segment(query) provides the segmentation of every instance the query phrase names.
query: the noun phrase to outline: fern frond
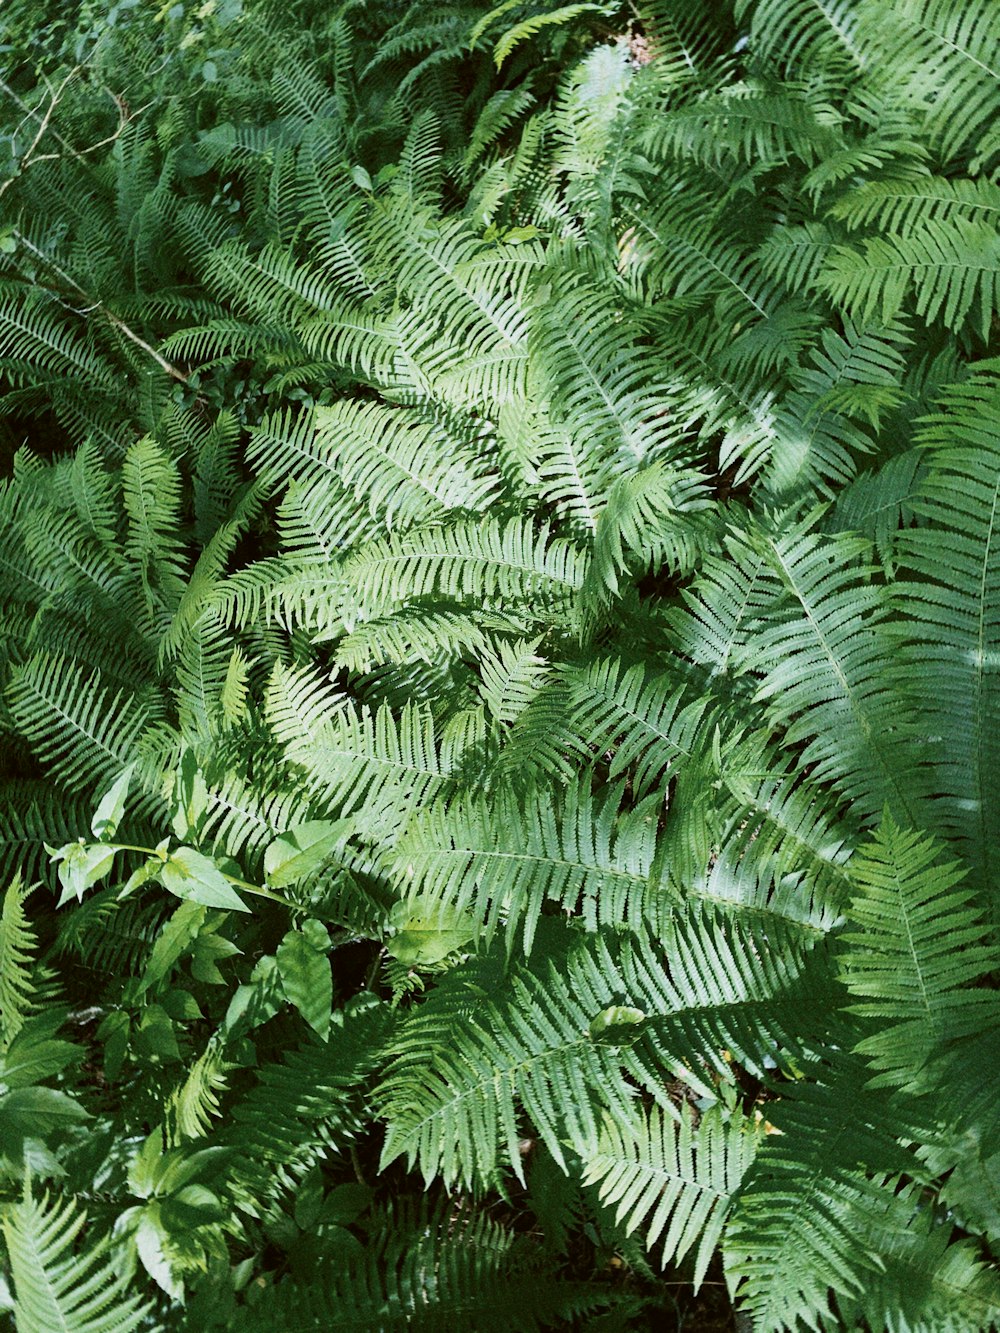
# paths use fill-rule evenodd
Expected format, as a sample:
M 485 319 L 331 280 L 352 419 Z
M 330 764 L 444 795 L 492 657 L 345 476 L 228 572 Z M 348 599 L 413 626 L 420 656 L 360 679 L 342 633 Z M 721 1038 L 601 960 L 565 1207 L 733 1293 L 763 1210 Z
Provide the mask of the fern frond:
M 241 1208 L 252 1216 L 259 1215 L 264 1206 L 319 1161 L 338 1153 L 362 1130 L 365 1085 L 378 1065 L 393 1023 L 386 1007 L 369 996 L 361 996 L 334 1012 L 327 1042 L 314 1040 L 289 1052 L 281 1062 L 264 1065 L 253 1087 L 233 1107 L 231 1120 L 210 1142 L 230 1149 L 234 1159 L 229 1171 L 230 1186 L 236 1194 Z
M 590 257 L 605 256 L 611 261 L 614 252 L 613 223 L 614 195 L 619 192 L 642 193 L 635 179 L 640 162 L 632 145 L 623 139 L 622 130 L 640 88 L 627 43 L 621 40 L 612 45 L 597 46 L 567 74 L 551 114 L 551 132 L 557 144 L 551 167 L 565 182 L 566 202 L 581 219 L 593 248 Z
M 413 391 L 415 379 L 422 395 L 430 390 L 425 379 L 414 366 L 405 364 L 403 351 L 406 331 L 405 317 L 397 311 L 389 313 L 361 308 L 354 301 L 342 301 L 329 314 L 305 321 L 300 330 L 303 347 L 314 357 L 352 371 L 362 381 L 390 389 L 401 381 L 404 388 Z M 426 338 L 426 325 L 421 322 L 414 330 L 418 343 Z
M 55 317 L 51 307 L 40 298 L 23 302 L 9 300 L 0 305 L 0 364 L 15 383 L 35 374 L 37 369 L 55 376 L 70 376 L 109 392 L 115 386 L 115 376 L 111 366 L 89 348 L 85 341 L 74 336 L 61 320 Z
M 172 618 L 158 645 L 158 660 L 161 667 L 178 653 L 199 624 L 211 615 L 211 607 L 217 600 L 217 593 L 225 566 L 239 541 L 258 514 L 261 497 L 255 487 L 249 487 L 232 505 L 226 504 L 231 511 L 226 519 L 211 524 L 211 534 L 207 537 L 186 585 L 180 595 Z M 204 477 L 205 486 L 199 497 L 200 518 L 207 527 L 210 510 L 223 503 L 223 497 L 211 497 L 209 478 Z
M 751 733 L 728 741 L 714 740 L 712 764 L 684 773 L 673 803 L 678 807 L 675 817 L 668 821 L 660 856 L 668 874 L 685 894 L 750 910 L 771 912 L 823 933 L 839 922 L 852 888 L 846 865 L 854 849 L 856 832 L 851 821 L 839 817 L 834 803 L 813 781 L 794 772 L 794 760 L 776 753 L 768 733 Z
M 773 1128 L 762 1143 L 729 1224 L 724 1247 L 727 1280 L 736 1288 L 738 1305 L 764 1333 L 775 1333 L 800 1322 L 811 1328 L 836 1320 L 832 1299 L 852 1302 L 862 1294 L 871 1276 L 881 1271 L 879 1233 L 893 1198 L 893 1178 L 914 1168 L 913 1158 L 898 1143 L 902 1121 L 886 1095 L 865 1088 L 866 1068 L 856 1059 L 838 1053 L 806 1079 L 790 1085 L 781 1100 L 767 1104 L 767 1117 Z
M 992 882 L 1000 817 L 994 774 L 1000 730 L 994 683 L 1000 632 L 1000 561 L 998 557 L 998 500 L 1000 496 L 1000 434 L 997 425 L 1000 388 L 995 365 L 988 364 L 966 384 L 949 390 L 942 401 L 944 411 L 933 417 L 920 437 L 929 471 L 911 503 L 925 525 L 899 534 L 897 558 L 917 576 L 900 584 L 900 605 L 914 626 L 904 653 L 917 674 L 921 716 L 933 733 L 948 738 L 945 753 L 935 762 L 934 790 L 940 794 L 940 825 L 954 833 L 979 883 Z
M 51 784 L 41 781 L 16 780 L 0 783 L 0 879 L 19 875 L 26 882 L 40 880 L 53 888 L 55 883 L 44 844 L 63 845 L 88 832 L 93 811 L 89 798 L 75 797 L 52 790 Z
M 74 1243 L 87 1221 L 73 1200 L 35 1200 L 26 1188 L 23 1200 L 5 1209 L 2 1222 L 15 1290 L 14 1311 L 18 1333 L 51 1333 L 57 1329 L 72 1329 L 74 1333 L 127 1333 L 144 1325 L 148 1310 L 130 1290 L 130 1283 L 118 1272 L 106 1241 L 90 1245 L 80 1254 L 73 1253 Z
M 777 496 L 793 498 L 816 491 L 824 495 L 854 479 L 857 458 L 875 451 L 874 433 L 880 428 L 882 415 L 898 408 L 905 398 L 899 384 L 905 362 L 903 351 L 909 340 L 898 328 L 856 328 L 845 318 L 843 336 L 829 329 L 822 330 L 820 347 L 813 348 L 808 365 L 794 368 L 788 375 L 796 390 L 784 398 L 775 416 L 774 442 L 762 439 L 749 450 L 740 450 L 744 460 L 736 477 L 742 481 L 767 461 L 761 481 Z
M 598 1185 L 601 1201 L 615 1208 L 616 1222 L 623 1223 L 627 1234 L 643 1227 L 645 1244 L 650 1250 L 662 1241 L 661 1266 L 680 1261 L 697 1241 L 693 1281 L 696 1291 L 701 1285 L 736 1195 L 757 1151 L 757 1138 L 750 1124 L 737 1112 L 725 1120 L 717 1108 L 709 1108 L 697 1121 L 687 1105 L 682 1108 L 679 1122 L 654 1105 L 646 1115 L 622 1125 L 606 1119 L 596 1151 L 585 1162 L 584 1184 Z
M 898 21 L 888 28 L 881 5 L 871 6 L 861 14 L 866 37 L 870 34 L 889 77 L 890 95 L 899 96 L 921 113 L 927 136 L 945 161 L 963 152 L 979 165 L 993 157 L 1000 146 L 995 127 L 1000 110 L 1000 66 L 997 62 L 995 16 L 990 0 L 975 0 L 958 6 L 953 0 L 906 0 L 894 13 Z
M 327 584 L 334 588 L 334 567 L 347 551 L 379 536 L 384 527 L 380 516 L 365 512 L 351 492 L 335 474 L 291 483 L 278 510 L 278 525 L 282 548 L 287 557 L 289 567 L 315 579 L 320 585 Z M 336 597 L 329 595 L 325 610 L 322 596 L 303 601 L 302 618 L 314 621 L 317 627 L 327 625 L 337 608 Z
M 210 1044 L 192 1064 L 184 1080 L 169 1097 L 164 1107 L 164 1124 L 167 1141 L 174 1145 L 206 1135 L 215 1119 L 221 1115 L 220 1093 L 226 1088 L 228 1081 L 227 1074 L 231 1067 L 226 1061 L 222 1049 Z
M 928 220 L 902 234 L 864 238 L 859 249 L 836 245 L 827 258 L 819 280 L 824 292 L 859 321 L 892 323 L 910 296 L 917 314 L 929 323 L 940 320 L 948 330 L 960 330 L 970 316 L 984 341 L 988 338 L 990 323 L 1000 305 L 1000 242 L 994 225 L 957 216 L 946 221 Z
M 236 306 L 238 311 L 256 319 L 294 325 L 308 316 L 334 309 L 341 293 L 329 285 L 325 274 L 295 259 L 283 248 L 268 245 L 254 255 L 243 242 L 228 241 L 212 251 L 205 264 L 205 281 L 210 290 L 219 298 Z
M 135 758 L 140 739 L 151 721 L 149 708 L 102 685 L 100 671 L 87 673 L 58 654 L 39 653 L 12 673 L 7 693 L 12 716 L 21 732 L 55 779 L 70 789 L 91 788 L 101 782 L 109 783 Z
M 656 823 L 648 810 L 620 817 L 621 790 L 614 788 L 596 797 L 585 782 L 569 787 L 561 800 L 544 789 L 519 802 L 510 797 L 432 806 L 414 816 L 394 850 L 392 860 L 395 876 L 405 894 L 417 898 L 425 915 L 433 921 L 436 913 L 470 913 L 473 921 L 484 926 L 490 937 L 501 922 L 510 941 L 523 925 L 524 953 L 530 952 L 544 903 L 553 901 L 570 914 L 581 908 L 591 926 L 629 922 L 634 928 L 642 925 L 656 838 Z
M 685 702 L 685 693 L 667 673 L 647 670 L 643 665 L 599 658 L 581 667 L 561 666 L 553 671 L 553 682 L 542 689 L 515 722 L 500 761 L 502 770 L 514 777 L 546 771 L 567 781 L 577 765 L 610 760 L 609 775 L 613 780 L 627 774 L 637 797 L 656 789 L 666 776 L 693 754 L 706 704 L 702 699 Z
M 15 877 L 4 892 L 2 909 L 0 913 L 0 1049 L 5 1050 L 21 1029 L 31 1009 L 35 987 L 32 980 L 33 958 L 37 940 L 24 909 L 24 902 L 28 895 L 22 886 L 19 878 Z
M 520 21 L 503 33 L 494 46 L 494 62 L 498 69 L 521 43 L 535 35 L 544 28 L 551 25 L 562 25 L 570 22 L 585 14 L 601 14 L 605 12 L 603 6 L 589 3 L 577 3 L 562 6 L 539 15 L 531 16 Z
M 877 817 L 885 804 L 915 826 L 930 788 L 901 677 L 891 674 L 892 644 L 887 623 L 889 607 L 886 591 L 871 583 L 855 563 L 867 556 L 867 544 L 849 537 L 821 539 L 800 530 L 779 538 L 764 537 L 760 548 L 781 591 L 772 606 L 764 611 L 747 646 L 744 665 L 761 673 L 756 698 L 767 702 L 769 716 L 786 726 L 786 743 L 807 742 L 801 762 L 811 765 L 813 778 L 835 782 L 863 816 Z
M 187 637 L 176 664 L 178 718 L 181 735 L 186 744 L 195 747 L 206 744 L 224 730 L 226 723 L 222 710 L 222 697 L 232 656 L 231 639 L 227 627 L 208 618 L 202 618 Z
M 581 553 L 565 539 L 551 538 L 546 528 L 536 532 L 532 523 L 519 518 L 425 528 L 371 544 L 345 560 L 341 574 L 372 617 L 419 598 L 467 599 L 500 611 L 503 598 L 531 603 L 539 619 L 568 611 L 567 601 L 582 583 L 584 562 Z
M 183 555 L 178 533 L 180 518 L 181 480 L 176 465 L 154 441 L 147 439 L 138 442 L 128 451 L 122 468 L 122 495 L 129 526 L 125 549 L 141 580 L 146 623 L 151 632 L 161 625 L 164 617 L 174 610 L 183 586 Z
M 440 792 L 447 774 L 443 754 L 436 741 L 432 717 L 424 710 L 409 704 L 397 719 L 386 705 L 375 711 L 333 699 L 311 675 L 290 673 L 279 668 L 272 677 L 267 708 L 276 739 L 283 745 L 287 761 L 301 768 L 311 789 L 328 812 L 338 811 L 340 817 L 366 806 L 372 809 L 404 811 Z
M 1000 216 L 1000 187 L 985 178 L 951 178 L 927 174 L 895 180 L 869 180 L 851 190 L 831 205 L 828 213 L 852 229 L 873 225 L 882 233 L 904 235 L 931 222 L 947 223 L 957 216 L 995 224 Z
M 486 153 L 535 104 L 536 99 L 528 88 L 497 89 L 478 115 L 470 136 L 463 160 L 463 172 L 468 181 L 476 169 L 481 167 Z
M 606 505 L 599 514 L 594 535 L 593 556 L 583 589 L 584 601 L 590 596 L 601 602 L 609 602 L 619 595 L 621 582 L 631 563 L 636 573 L 668 571 L 683 576 L 692 571 L 715 533 L 705 477 L 695 472 L 655 465 L 618 480 L 610 490 Z
M 101 986 L 110 975 L 138 976 L 170 912 L 161 899 L 136 897 L 123 903 L 117 900 L 118 887 L 112 884 L 93 893 L 62 922 L 59 937 L 59 951 L 74 955 Z
M 647 131 L 647 143 L 657 157 L 675 156 L 714 169 L 733 159 L 770 167 L 796 158 L 807 165 L 833 152 L 838 143 L 838 117 L 833 109 L 788 84 L 778 92 L 752 83 L 733 83 L 717 94 L 669 111 Z
M 823 222 L 810 221 L 800 224 L 776 228 L 760 247 L 757 256 L 762 272 L 770 279 L 781 281 L 789 292 L 811 293 L 819 288 L 825 265 L 835 246 L 835 235 Z
M 531 423 L 531 471 L 537 479 L 541 496 L 555 507 L 558 516 L 569 518 L 585 530 L 594 530 L 602 498 L 606 494 L 612 478 L 608 459 L 603 451 L 594 449 L 577 433 L 565 428 L 550 427 L 547 431 L 542 423 Z M 521 432 L 512 430 L 509 423 L 502 440 L 507 449 L 521 444 Z
M 873 1087 L 918 1083 L 925 1063 L 946 1042 L 980 1031 L 995 1007 L 993 991 L 967 985 L 1000 965 L 1000 952 L 985 946 L 985 928 L 970 891 L 957 888 L 963 876 L 958 862 L 941 864 L 939 843 L 902 829 L 888 816 L 876 831 L 874 841 L 863 845 L 850 863 L 850 877 L 859 891 L 849 907 L 849 929 L 837 938 L 843 978 L 851 994 L 859 998 L 851 1010 L 879 1025 L 855 1047 L 880 1073 Z
M 336 662 L 351 671 L 360 672 L 371 670 L 374 665 L 387 662 L 402 663 L 424 662 L 428 664 L 457 656 L 471 655 L 478 658 L 488 650 L 486 633 L 473 614 L 449 611 L 426 610 L 416 607 L 385 618 L 365 621 L 339 640 L 336 649 Z M 497 624 L 509 632 L 516 632 L 523 627 L 514 619 Z
M 803 1004 L 823 1007 L 823 984 L 807 953 L 772 920 L 764 928 L 712 916 L 676 918 L 655 943 L 648 936 L 584 935 L 542 921 L 531 960 L 503 967 L 497 950 L 449 971 L 422 1006 L 402 1023 L 378 1097 L 380 1115 L 388 1123 L 383 1164 L 401 1155 L 418 1164 L 428 1182 L 439 1174 L 447 1181 L 492 1181 L 500 1159 L 521 1176 L 522 1166 L 517 1143 L 517 1106 L 524 1110 L 556 1161 L 565 1167 L 564 1144 L 587 1156 L 598 1142 L 601 1110 L 622 1124 L 631 1121 L 637 1087 L 665 1105 L 664 1069 L 709 1095 L 708 1070 L 725 1066 L 720 1051 L 728 1050 L 748 1067 L 761 1069 L 775 1043 L 794 1049 L 790 1026 L 802 1028 Z M 678 1061 L 676 1051 L 699 1052 L 695 1064 Z
M 843 335 L 826 328 L 820 336 L 820 344 L 810 356 L 811 365 L 793 373 L 795 386 L 811 400 L 810 413 L 833 413 L 862 418 L 878 431 L 881 414 L 899 406 L 902 396 L 899 386 L 905 366 L 904 354 L 910 340 L 899 328 L 856 328 L 846 321 Z
M 494 651 L 484 651 L 480 657 L 480 692 L 491 714 L 499 723 L 512 723 L 525 709 L 547 679 L 549 672 L 549 661 L 535 652 L 541 641 L 539 637 L 533 640 L 499 640 Z
M 916 1187 L 897 1195 L 889 1214 L 890 1226 L 883 1226 L 874 1236 L 882 1263 L 881 1270 L 866 1275 L 863 1291 L 853 1300 L 839 1302 L 845 1322 L 863 1317 L 871 1327 L 883 1327 L 890 1333 L 902 1333 L 909 1327 L 922 1327 L 942 1333 L 965 1333 L 992 1326 L 1000 1320 L 1000 1284 L 995 1269 L 971 1239 L 955 1237 L 955 1233 L 930 1207 L 919 1203 Z
M 526 275 L 513 282 L 503 269 L 498 283 L 490 254 L 464 219 L 453 219 L 430 228 L 414 219 L 409 209 L 394 208 L 387 211 L 373 237 L 384 247 L 386 261 L 398 263 L 397 290 L 413 301 L 418 321 L 407 325 L 415 360 L 432 380 L 447 372 L 453 383 L 462 378 L 455 363 L 473 368 L 477 360 L 495 358 L 507 366 L 510 380 L 500 398 L 511 397 L 523 375 L 527 321 L 523 289 Z M 464 394 L 475 395 L 475 376 Z
M 897 536 L 901 529 L 911 523 L 914 515 L 914 501 L 921 487 L 924 473 L 921 450 L 913 448 L 878 467 L 862 474 L 840 493 L 827 521 L 830 531 L 857 531 L 873 542 L 886 574 L 891 578 L 895 573 L 897 558 Z
M 807 74 L 811 68 L 855 74 L 866 68 L 868 54 L 857 34 L 857 17 L 851 0 L 749 0 L 737 0 L 735 11 L 738 21 L 751 14 L 750 42 L 752 51 L 766 62 L 801 75 Z
M 512 1231 L 466 1205 L 452 1203 L 446 1208 L 396 1209 L 369 1221 L 372 1237 L 367 1248 L 321 1262 L 315 1282 L 283 1281 L 256 1306 L 246 1325 L 248 1333 L 263 1333 L 279 1327 L 286 1333 L 323 1333 L 336 1328 L 361 1333 L 409 1329 L 417 1333 L 439 1333 L 463 1325 L 485 1333 L 534 1333 L 595 1314 L 609 1299 L 593 1286 L 561 1279 L 542 1270 L 538 1250 L 517 1239 Z
M 251 781 L 246 771 L 229 770 L 209 786 L 204 835 L 231 856 L 258 859 L 266 846 L 285 829 L 305 822 L 311 817 L 312 809 L 304 793 L 296 786 L 286 789 L 288 784 L 280 779 L 276 764 L 266 762 L 266 756 L 257 753 L 254 757 L 260 778 Z M 266 782 L 263 773 L 274 774 Z
M 749 627 L 770 603 L 773 594 L 763 553 L 752 544 L 746 533 L 732 526 L 724 535 L 722 545 L 729 559 L 710 554 L 704 561 L 699 576 L 682 595 L 684 605 L 669 609 L 668 618 L 672 640 L 678 652 L 690 661 L 708 672 L 714 685 L 732 689 L 732 684 L 745 668 L 743 650 L 749 642 Z
M 694 190 L 662 195 L 656 210 L 628 205 L 627 213 L 634 227 L 634 243 L 643 274 L 652 288 L 664 296 L 712 306 L 717 320 L 732 333 L 735 322 L 767 316 L 773 297 L 773 285 L 765 276 L 751 247 L 732 242 L 715 223 L 719 202 Z
M 394 529 L 439 517 L 448 510 L 460 509 L 481 512 L 495 491 L 496 481 L 476 456 L 414 410 L 346 400 L 330 408 L 319 408 L 308 425 L 302 418 L 290 431 L 291 423 L 274 422 L 268 429 L 257 431 L 249 454 L 270 482 L 289 477 L 310 481 L 330 471 L 373 516 Z

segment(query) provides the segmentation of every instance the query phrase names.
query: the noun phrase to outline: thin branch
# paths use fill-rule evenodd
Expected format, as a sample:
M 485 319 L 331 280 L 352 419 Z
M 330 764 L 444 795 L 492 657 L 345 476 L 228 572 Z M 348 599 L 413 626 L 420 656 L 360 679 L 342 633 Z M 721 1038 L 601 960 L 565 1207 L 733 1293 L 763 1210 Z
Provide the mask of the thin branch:
M 167 360 L 154 348 L 119 318 L 100 303 L 96 303 L 95 308 L 100 310 L 107 320 L 125 336 L 149 355 L 159 366 L 164 372 L 177 381 L 186 385 L 190 382 L 188 377 L 177 367 Z
M 76 74 L 75 70 L 69 73 L 55 92 L 51 94 L 51 99 L 44 116 L 39 117 L 37 112 L 32 112 L 33 117 L 39 120 L 39 127 L 31 144 L 21 158 L 20 164 L 15 175 L 0 183 L 0 198 L 6 190 L 31 163 L 32 155 L 46 133 L 49 127 L 52 115 L 60 99 L 63 90 Z M 0 82 L 0 86 L 7 87 Z
M 352 1165 L 357 1181 L 365 1187 L 369 1187 L 360 1163 L 360 1159 L 355 1146 L 351 1145 L 349 1149 L 349 1154 Z
M 148 103 L 134 111 L 125 114 L 122 110 L 119 101 L 109 92 L 119 109 L 120 118 L 118 127 L 108 136 L 82 149 L 78 150 L 77 155 L 81 160 L 87 155 L 116 142 L 128 125 L 137 117 L 141 115 L 152 106 L 152 102 Z M 62 155 L 58 153 L 38 154 L 32 159 L 32 163 L 54 160 L 58 160 Z
M 380 948 L 377 952 L 367 973 L 364 985 L 364 990 L 373 991 L 374 987 L 381 965 L 385 950 Z
M 19 231 L 15 230 L 14 238 L 51 270 L 81 298 L 90 311 L 99 310 L 113 327 L 152 358 L 167 375 L 181 383 L 189 384 L 188 377 L 160 353 L 119 317 L 105 307 L 102 302 L 94 299 L 70 275 Z M 78 69 L 70 72 L 53 94 L 44 116 L 27 106 L 17 94 L 0 78 L 0 89 L 8 94 L 26 114 L 39 121 L 39 128 L 27 151 L 22 157 L 18 176 L 31 162 L 33 153 L 50 127 L 51 117 L 67 84 L 77 75 Z M 121 101 L 109 93 L 115 101 L 119 112 L 119 125 L 114 134 L 85 150 L 91 151 L 114 141 L 123 131 L 130 118 Z M 53 129 L 53 137 L 84 166 L 89 166 L 82 154 L 70 145 Z M 0 184 L 0 198 L 15 178 L 15 176 Z
M 0 91 L 8 95 L 25 115 L 37 120 L 44 119 L 37 110 L 29 105 L 0 77 Z M 53 138 L 72 156 L 89 169 L 89 164 L 78 150 L 73 147 L 56 129 L 52 127 L 51 132 Z M 70 72 L 62 87 L 79 72 L 79 67 Z
M 19 231 L 15 229 L 13 237 L 59 277 L 61 281 L 80 297 L 91 311 L 98 311 L 117 329 L 126 337 L 150 356 L 166 374 L 185 385 L 189 383 L 188 376 L 164 357 L 119 317 L 109 310 L 100 300 L 96 300 L 81 287 L 72 276 Z
M 78 71 L 74 69 L 64 80 L 52 98 L 44 117 L 39 117 L 37 110 L 29 107 L 0 79 L 0 90 L 7 92 L 25 112 L 25 120 L 32 118 L 39 121 L 39 129 L 27 151 L 23 154 L 16 174 L 0 184 L 0 198 L 11 184 L 30 166 L 39 162 L 60 160 L 64 153 L 54 152 L 39 154 L 34 151 L 50 126 L 51 118 L 63 90 Z M 52 137 L 83 166 L 90 169 L 86 156 L 115 143 L 129 124 L 152 106 L 152 101 L 134 111 L 129 110 L 125 101 L 107 88 L 103 89 L 115 104 L 120 121 L 112 133 L 82 149 L 75 149 L 55 129 L 51 129 Z

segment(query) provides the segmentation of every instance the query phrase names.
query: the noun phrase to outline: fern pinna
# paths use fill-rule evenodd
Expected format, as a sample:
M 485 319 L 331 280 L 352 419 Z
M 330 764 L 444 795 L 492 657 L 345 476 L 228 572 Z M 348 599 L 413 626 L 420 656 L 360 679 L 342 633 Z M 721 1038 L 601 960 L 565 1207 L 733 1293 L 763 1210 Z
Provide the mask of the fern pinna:
M 0 724 L 6 744 L 0 772 L 0 1304 L 19 1331 L 645 1328 L 738 1314 L 753 1329 L 981 1330 L 1000 1324 L 997 905 L 1000 413 L 996 23 L 990 0 L 728 0 L 727 4 L 334 6 L 242 0 L 154 9 L 84 5 L 44 29 L 19 0 L 0 24 L 9 51 L 0 193 Z

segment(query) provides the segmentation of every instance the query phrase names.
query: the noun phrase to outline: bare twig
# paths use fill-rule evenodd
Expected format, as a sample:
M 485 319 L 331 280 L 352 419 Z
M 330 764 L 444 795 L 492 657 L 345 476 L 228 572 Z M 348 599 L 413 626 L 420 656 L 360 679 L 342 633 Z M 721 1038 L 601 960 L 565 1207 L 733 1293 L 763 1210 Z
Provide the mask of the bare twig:
M 109 92 L 119 109 L 120 120 L 118 126 L 111 134 L 100 140 L 77 151 L 76 156 L 81 160 L 86 156 L 116 142 L 128 125 L 137 117 L 147 110 L 154 103 L 148 103 L 134 111 L 123 112 L 122 103 Z M 57 153 L 37 154 L 32 159 L 32 163 L 51 160 L 58 160 L 62 154 Z
M 379 949 L 372 962 L 366 977 L 364 988 L 369 991 L 373 990 L 381 965 L 384 953 L 384 949 Z
M 115 104 L 119 118 L 118 125 L 111 134 L 81 149 L 73 148 L 50 124 L 52 115 L 64 89 L 79 70 L 72 70 L 53 95 L 44 116 L 40 116 L 37 110 L 26 105 L 4 81 L 0 78 L 0 90 L 10 95 L 25 114 L 25 120 L 33 119 L 39 122 L 39 128 L 30 146 L 22 156 L 17 173 L 0 184 L 0 197 L 27 167 L 39 162 L 57 160 L 62 156 L 62 152 L 35 153 L 36 149 L 47 131 L 51 131 L 51 137 L 57 141 L 63 150 L 88 169 L 90 164 L 86 161 L 87 156 L 116 142 L 128 125 L 152 106 L 152 101 L 135 110 L 130 110 L 124 100 L 108 88 L 103 89 Z
M 121 333 L 150 356 L 164 372 L 182 384 L 189 384 L 188 376 L 164 357 L 119 317 L 105 307 L 102 301 L 93 298 L 72 276 L 19 231 L 14 230 L 13 238 L 58 276 L 60 280 L 81 298 L 90 311 L 98 311 Z
M 149 355 L 160 367 L 167 374 L 179 382 L 185 384 L 189 383 L 188 377 L 177 367 L 167 360 L 154 348 L 137 334 L 119 318 L 98 302 L 95 309 L 100 309 L 105 318 L 125 336 Z
M 349 1154 L 352 1165 L 357 1181 L 363 1186 L 368 1187 L 368 1182 L 365 1177 L 356 1148 L 352 1145 L 349 1150 Z
M 26 116 L 40 121 L 45 118 L 35 109 L 30 106 L 0 77 L 0 91 L 9 96 Z M 51 128 L 51 135 L 68 153 L 84 165 L 90 167 L 83 155 L 69 143 L 55 128 Z M 60 93 L 68 82 L 79 73 L 79 67 L 70 72 L 60 88 Z
M 43 116 L 39 117 L 37 112 L 29 111 L 30 115 L 39 122 L 39 127 L 32 142 L 26 152 L 22 155 L 17 174 L 0 183 L 0 197 L 24 169 L 31 164 L 33 154 L 49 128 L 52 115 L 60 99 L 62 92 L 75 75 L 76 70 L 70 72 L 51 96 L 49 105 Z M 0 82 L 0 86 L 7 87 Z

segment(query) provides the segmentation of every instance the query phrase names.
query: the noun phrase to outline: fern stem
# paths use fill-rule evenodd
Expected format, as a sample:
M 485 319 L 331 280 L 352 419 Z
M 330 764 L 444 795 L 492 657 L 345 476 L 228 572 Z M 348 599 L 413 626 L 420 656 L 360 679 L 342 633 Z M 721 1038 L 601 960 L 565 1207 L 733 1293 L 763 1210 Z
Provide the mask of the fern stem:
M 250 883 L 222 872 L 225 879 L 234 886 L 248 893 L 274 901 L 284 906 L 294 913 L 301 914 L 305 911 L 303 906 L 271 890 Z
M 301 914 L 305 911 L 303 906 L 271 890 L 220 871 L 224 878 L 235 887 L 249 893 L 278 903 L 294 913 Z M 118 843 L 106 844 L 118 851 L 129 851 L 164 861 L 168 859 L 167 855 L 154 848 Z

